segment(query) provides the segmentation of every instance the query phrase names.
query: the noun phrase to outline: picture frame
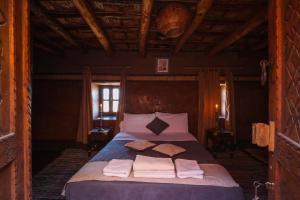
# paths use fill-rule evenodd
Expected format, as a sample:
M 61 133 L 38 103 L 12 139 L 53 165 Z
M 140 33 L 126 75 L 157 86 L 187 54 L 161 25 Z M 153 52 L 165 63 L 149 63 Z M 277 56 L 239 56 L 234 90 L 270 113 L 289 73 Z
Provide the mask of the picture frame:
M 169 73 L 169 58 L 157 58 L 156 73 Z

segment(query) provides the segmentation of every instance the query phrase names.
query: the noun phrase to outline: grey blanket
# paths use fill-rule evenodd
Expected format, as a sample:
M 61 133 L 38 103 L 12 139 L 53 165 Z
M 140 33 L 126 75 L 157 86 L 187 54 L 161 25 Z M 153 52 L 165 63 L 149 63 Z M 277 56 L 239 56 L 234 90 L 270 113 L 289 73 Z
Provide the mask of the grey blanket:
M 121 182 L 113 181 L 109 182 L 95 181 L 83 181 L 81 182 L 68 183 L 66 187 L 66 191 L 65 195 L 67 200 L 157 200 L 155 199 L 164 200 L 164 199 L 171 200 L 218 200 L 243 200 L 244 198 L 242 190 L 240 187 L 228 187 L 206 186 L 157 183 L 133 182 Z M 113 140 L 89 161 L 108 161 L 112 159 L 135 159 L 136 154 L 158 157 L 168 157 L 152 150 L 151 148 L 144 151 L 135 151 L 123 146 L 130 141 Z M 185 152 L 173 157 L 173 159 L 180 158 L 197 160 L 200 163 L 217 163 L 215 159 L 198 143 L 193 141 L 187 141 L 165 142 L 153 142 L 157 144 L 166 143 L 171 143 L 182 147 L 186 149 L 186 152 Z

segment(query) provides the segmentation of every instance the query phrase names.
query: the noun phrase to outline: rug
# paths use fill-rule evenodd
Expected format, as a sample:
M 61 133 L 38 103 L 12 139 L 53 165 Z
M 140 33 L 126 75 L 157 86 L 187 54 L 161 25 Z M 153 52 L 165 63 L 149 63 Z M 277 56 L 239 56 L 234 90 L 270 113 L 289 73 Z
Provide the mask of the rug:
M 48 165 L 42 170 L 33 176 L 32 185 L 33 200 L 63 200 L 64 198 L 60 195 L 63 188 L 65 184 L 71 177 L 73 175 L 89 160 L 87 151 L 80 149 L 65 149 L 61 155 Z
M 41 171 L 34 176 L 33 177 L 33 200 L 61 200 L 65 199 L 60 195 L 64 185 L 75 172 L 89 160 L 88 156 L 87 151 L 80 149 L 67 149 L 62 152 L 62 154 Z M 245 194 L 246 200 L 252 200 L 254 192 L 253 187 L 253 180 L 259 180 L 265 182 L 267 173 L 267 165 L 264 164 L 254 159 L 245 153 L 241 151 L 236 151 L 234 158 L 230 158 L 227 154 L 222 155 L 218 155 L 217 159 L 229 172 L 233 177 L 240 185 L 243 189 Z M 260 188 L 259 192 L 261 200 L 267 199 L 267 191 Z
M 254 191 L 253 182 L 257 180 L 257 181 L 266 182 L 267 178 L 267 174 L 268 166 L 263 162 L 261 162 L 248 155 L 247 153 L 237 150 L 234 155 L 234 158 L 229 158 L 229 156 L 224 154 L 219 157 L 219 153 L 217 159 L 229 172 L 236 182 L 243 188 L 246 200 L 251 200 L 254 196 Z M 264 187 L 260 187 L 258 191 L 259 196 L 260 200 L 267 200 L 267 191 Z

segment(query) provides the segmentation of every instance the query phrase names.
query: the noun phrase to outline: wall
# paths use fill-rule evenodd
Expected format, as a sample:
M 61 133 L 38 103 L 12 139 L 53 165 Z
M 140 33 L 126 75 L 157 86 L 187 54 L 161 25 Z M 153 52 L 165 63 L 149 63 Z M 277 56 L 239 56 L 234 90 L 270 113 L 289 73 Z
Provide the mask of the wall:
M 240 70 L 235 70 L 235 74 L 258 74 L 260 69 L 258 64 L 260 60 L 266 58 L 266 54 L 262 52 L 258 53 L 253 53 L 249 52 L 245 54 L 226 53 L 211 57 L 202 53 L 180 53 L 176 56 L 163 53 L 150 53 L 145 57 L 141 57 L 137 52 L 128 52 L 130 53 L 120 52 L 116 53 L 111 56 L 108 56 L 101 51 L 90 51 L 86 52 L 78 51 L 67 51 L 63 57 L 51 57 L 47 55 L 36 52 L 34 59 L 34 74 L 61 73 L 81 73 L 82 67 L 87 65 L 92 66 L 94 73 L 109 74 L 120 74 L 120 70 L 126 67 L 132 67 L 126 71 L 130 74 L 155 74 L 156 61 L 157 57 L 166 57 L 170 58 L 170 74 L 194 74 L 198 71 L 185 69 L 187 67 L 244 67 Z
M 263 123 L 268 123 L 268 86 L 261 86 L 260 81 L 254 82 L 242 81 L 244 82 L 234 82 L 235 88 L 235 94 L 236 116 L 236 122 L 237 142 L 241 144 L 247 144 L 251 143 L 252 132 L 252 123 L 262 122 Z
M 187 112 L 189 116 L 189 131 L 194 134 L 198 133 L 197 132 L 198 104 L 198 86 L 196 81 L 192 82 L 173 82 L 167 82 L 149 81 L 145 82 L 139 81 L 128 81 L 126 84 L 126 98 L 125 111 L 132 113 L 146 113 L 161 112 L 178 113 Z
M 75 81 L 36 80 L 33 80 L 33 124 L 32 128 L 33 135 L 33 139 L 44 140 L 75 140 L 76 135 L 78 115 L 80 106 L 81 90 L 81 81 Z M 34 74 L 80 74 L 83 66 L 88 65 L 92 66 L 93 73 L 106 74 L 119 74 L 123 67 L 130 66 L 127 74 L 142 75 L 155 75 L 155 63 L 157 57 L 164 57 L 170 55 L 159 53 L 150 53 L 144 58 L 133 52 L 129 53 L 120 52 L 108 57 L 100 51 L 78 52 L 80 51 L 67 51 L 64 57 L 54 57 L 37 52 L 34 55 Z M 234 75 L 258 75 L 260 71 L 258 64 L 260 59 L 265 58 L 265 53 L 255 54 L 250 52 L 247 54 L 242 54 L 226 53 L 212 58 L 202 53 L 181 53 L 175 56 L 170 56 L 170 75 L 185 75 L 196 74 L 197 70 L 189 70 L 183 68 L 187 67 L 243 67 L 243 70 L 234 70 Z M 127 97 L 133 100 L 136 95 L 151 94 L 152 97 L 157 94 L 150 84 L 138 83 L 131 83 L 134 85 L 127 85 L 132 92 L 127 93 Z M 174 94 L 174 99 L 188 98 L 184 100 L 189 103 L 188 99 L 192 98 L 194 103 L 196 100 L 197 93 L 189 93 L 188 91 L 196 91 L 196 82 L 190 83 L 175 82 L 170 84 L 178 85 L 183 84 L 179 87 L 184 88 L 179 96 Z M 160 94 L 163 99 L 165 105 L 170 107 L 171 102 L 170 99 L 165 99 L 164 91 L 169 91 L 178 86 L 167 86 L 165 81 L 160 83 L 155 83 L 156 87 L 160 89 Z M 193 120 L 190 125 L 193 133 L 196 129 L 195 122 Z M 179 110 L 173 112 L 184 112 Z M 163 110 L 167 111 L 166 106 Z M 192 114 L 194 119 L 196 115 Z M 174 93 L 177 90 L 173 89 Z
M 32 111 L 32 136 L 34 140 L 75 140 L 77 131 L 78 118 L 81 99 L 81 90 L 82 84 L 78 81 L 57 81 L 33 80 L 33 94 Z

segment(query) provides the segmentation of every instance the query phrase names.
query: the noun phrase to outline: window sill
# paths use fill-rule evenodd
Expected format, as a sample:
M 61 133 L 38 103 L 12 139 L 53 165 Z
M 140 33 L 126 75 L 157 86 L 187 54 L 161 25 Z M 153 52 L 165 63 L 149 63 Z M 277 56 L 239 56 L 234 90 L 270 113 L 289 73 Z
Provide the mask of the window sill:
M 110 115 L 112 116 L 107 116 L 97 117 L 96 120 L 109 121 L 116 121 L 117 119 L 118 118 L 114 115 Z

